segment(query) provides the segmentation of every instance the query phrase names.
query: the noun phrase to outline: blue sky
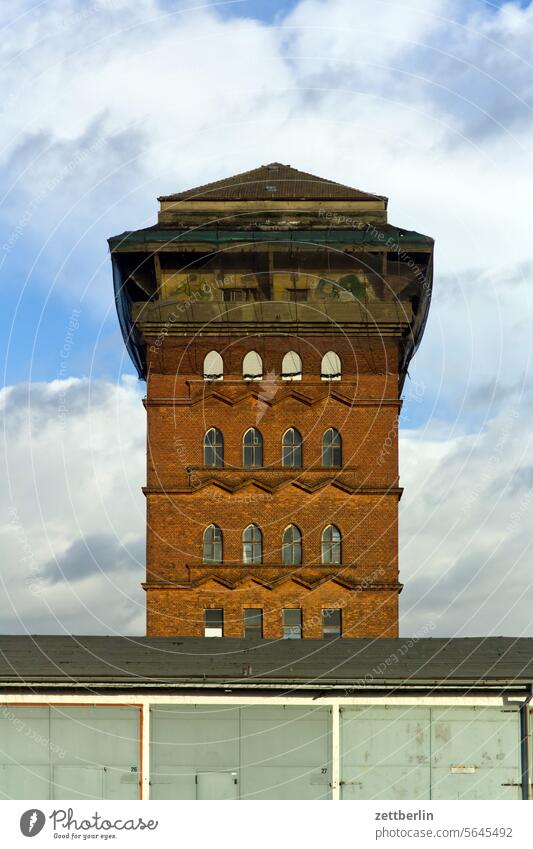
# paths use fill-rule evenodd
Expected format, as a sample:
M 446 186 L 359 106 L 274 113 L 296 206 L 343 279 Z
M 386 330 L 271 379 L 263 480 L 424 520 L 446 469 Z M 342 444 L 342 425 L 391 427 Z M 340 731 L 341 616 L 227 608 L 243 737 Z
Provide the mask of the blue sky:
M 143 568 L 142 503 L 144 418 L 139 399 L 144 390 L 125 354 L 115 316 L 106 237 L 155 222 L 158 196 L 275 160 L 389 197 L 390 222 L 432 235 L 436 241 L 435 293 L 425 338 L 411 368 L 402 420 L 402 576 L 407 586 L 402 597 L 403 628 L 410 632 L 432 620 L 439 633 L 532 632 L 533 580 L 528 522 L 533 463 L 530 452 L 532 239 L 530 222 L 533 79 L 531 60 L 533 4 L 414 0 L 407 7 L 383 0 L 310 0 L 227 4 L 112 0 L 13 3 L 0 9 L 3 91 L 0 156 L 3 192 L 0 204 L 1 346 L 4 430 L 4 523 L 0 538 L 5 561 L 3 630 L 143 630 L 143 600 L 138 585 Z M 99 621 L 92 604 L 105 587 L 123 612 Z M 26 581 L 16 591 L 9 576 L 20 576 L 21 566 L 39 577 L 40 592 L 28 594 Z M 105 446 L 111 420 L 120 425 L 112 451 Z M 67 580 L 60 585 L 49 576 L 62 567 Z M 68 356 L 61 356 L 69 333 Z

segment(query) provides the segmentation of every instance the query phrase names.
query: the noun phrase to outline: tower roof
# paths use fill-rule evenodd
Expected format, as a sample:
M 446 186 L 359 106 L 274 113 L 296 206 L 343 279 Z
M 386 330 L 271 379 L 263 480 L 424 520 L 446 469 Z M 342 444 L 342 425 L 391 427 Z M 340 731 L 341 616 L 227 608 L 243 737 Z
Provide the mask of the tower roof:
M 160 197 L 158 201 L 179 201 L 192 200 L 196 201 L 281 200 L 353 200 L 366 201 L 378 200 L 387 201 L 385 197 L 365 192 L 294 168 L 289 165 L 274 162 L 239 174 L 173 194 Z

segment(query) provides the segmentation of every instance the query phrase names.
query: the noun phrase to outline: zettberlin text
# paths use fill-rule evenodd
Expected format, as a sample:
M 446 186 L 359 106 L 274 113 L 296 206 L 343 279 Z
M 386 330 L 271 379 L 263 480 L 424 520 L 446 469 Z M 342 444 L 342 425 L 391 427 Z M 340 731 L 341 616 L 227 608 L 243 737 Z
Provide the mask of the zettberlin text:
M 431 812 L 420 809 L 417 811 L 408 811 L 396 810 L 375 812 L 375 819 L 380 821 L 385 820 L 403 820 L 418 821 L 433 820 L 435 815 Z

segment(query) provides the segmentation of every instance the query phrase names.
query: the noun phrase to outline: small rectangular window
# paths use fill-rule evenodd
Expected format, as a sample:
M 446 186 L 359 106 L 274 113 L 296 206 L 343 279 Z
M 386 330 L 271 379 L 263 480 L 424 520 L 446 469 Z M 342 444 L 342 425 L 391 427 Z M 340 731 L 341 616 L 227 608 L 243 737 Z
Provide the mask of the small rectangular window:
M 226 302 L 243 302 L 255 300 L 256 290 L 251 288 L 225 288 L 223 291 L 223 300 Z
M 204 614 L 204 637 L 223 637 L 223 609 L 205 609 Z
M 302 613 L 301 609 L 283 609 L 283 639 L 300 639 L 302 636 Z
M 256 608 L 247 608 L 243 610 L 243 622 L 244 638 L 252 638 L 261 639 L 263 634 L 263 613 L 262 609 Z
M 307 301 L 308 297 L 308 289 L 287 289 L 288 300 L 292 302 L 302 302 Z
M 341 609 L 337 608 L 322 609 L 323 638 L 333 638 L 341 636 Z

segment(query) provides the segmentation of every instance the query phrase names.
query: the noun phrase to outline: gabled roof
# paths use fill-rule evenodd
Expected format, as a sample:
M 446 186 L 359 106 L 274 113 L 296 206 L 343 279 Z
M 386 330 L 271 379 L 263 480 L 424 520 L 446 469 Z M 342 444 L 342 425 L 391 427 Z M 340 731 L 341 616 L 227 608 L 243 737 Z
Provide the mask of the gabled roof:
M 272 200 L 348 200 L 357 201 L 388 200 L 382 196 L 367 193 L 324 178 L 301 171 L 288 165 L 274 162 L 230 177 L 177 193 L 160 197 L 158 201 L 183 201 L 187 200 L 204 201 Z

